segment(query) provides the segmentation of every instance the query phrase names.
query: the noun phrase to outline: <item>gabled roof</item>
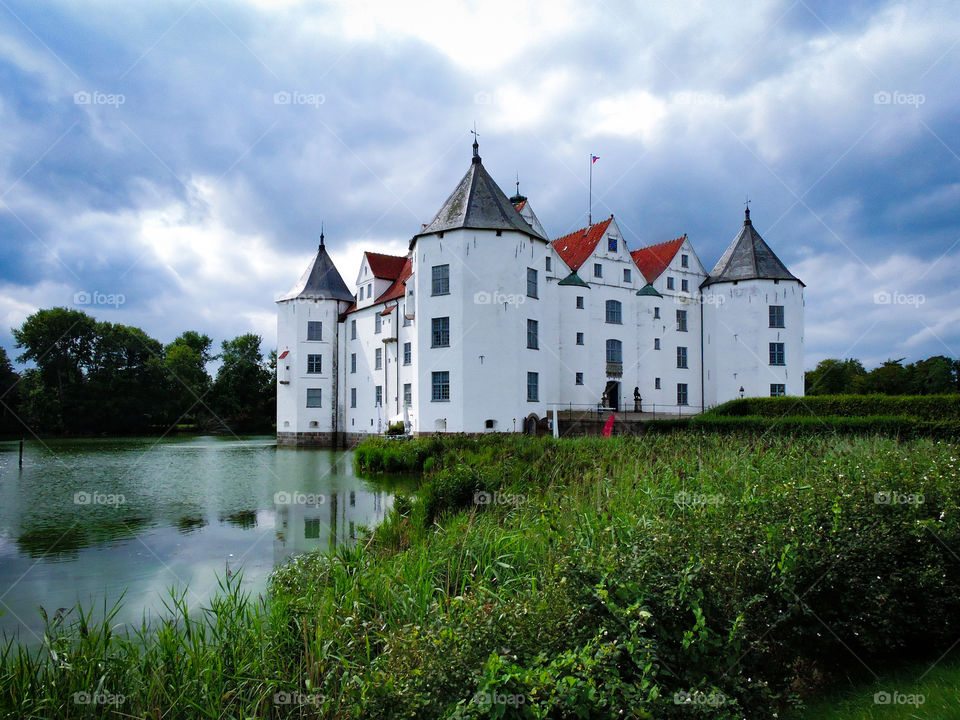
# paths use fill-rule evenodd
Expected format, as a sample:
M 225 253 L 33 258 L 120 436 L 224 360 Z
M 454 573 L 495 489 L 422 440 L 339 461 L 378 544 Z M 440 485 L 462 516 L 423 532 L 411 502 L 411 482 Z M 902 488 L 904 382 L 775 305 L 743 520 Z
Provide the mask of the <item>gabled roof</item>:
M 599 242 L 604 236 L 613 218 L 612 216 L 606 220 L 592 225 L 556 239 L 551 243 L 563 260 L 572 271 L 576 272 L 593 252 Z
M 750 218 L 750 210 L 746 208 L 744 224 L 739 233 L 720 259 L 702 286 L 723 282 L 730 282 L 753 279 L 775 279 L 796 280 L 803 283 L 793 276 L 753 227 Z
M 548 235 L 533 210 L 527 198 L 521 198 L 523 199 L 513 204 L 521 216 L 534 231 L 538 235 L 548 240 Z M 516 197 L 511 198 L 511 202 L 516 201 Z
M 469 169 L 431 222 L 415 237 L 462 228 L 518 231 L 535 238 L 545 239 L 527 223 L 484 168 L 475 141 L 473 159 Z
M 376 302 L 379 303 L 401 298 L 405 295 L 405 285 L 412 273 L 412 264 L 409 257 L 404 257 L 402 266 L 394 281 L 381 296 L 377 298 Z
M 403 269 L 404 265 L 407 260 L 406 256 L 396 256 L 372 252 L 364 252 L 365 257 L 372 272 L 375 278 L 384 279 L 395 280 Z
M 686 239 L 686 235 L 679 238 L 639 249 L 631 252 L 631 256 L 648 283 L 652 283 L 660 276 L 676 255 Z
M 321 241 L 316 256 L 295 285 L 289 292 L 277 300 L 277 302 L 301 298 L 321 300 L 330 299 L 350 302 L 354 301 L 354 295 L 350 292 L 327 252 L 321 234 Z

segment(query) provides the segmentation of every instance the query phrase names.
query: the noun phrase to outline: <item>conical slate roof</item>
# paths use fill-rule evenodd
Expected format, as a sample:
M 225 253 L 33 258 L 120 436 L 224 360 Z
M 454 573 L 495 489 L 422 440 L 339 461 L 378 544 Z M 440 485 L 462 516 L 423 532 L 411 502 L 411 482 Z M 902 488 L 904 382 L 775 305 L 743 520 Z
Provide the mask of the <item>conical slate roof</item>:
M 742 229 L 720 259 L 702 286 L 706 286 L 717 283 L 740 281 L 754 279 L 771 279 L 794 280 L 803 283 L 793 276 L 753 227 L 748 207 Z
M 517 231 L 541 239 L 547 239 L 527 223 L 484 168 L 478 153 L 478 146 L 474 142 L 474 155 L 470 168 L 434 218 L 416 237 L 461 228 Z
M 279 302 L 296 299 L 307 299 L 324 300 L 331 299 L 352 302 L 355 298 L 346 285 L 327 252 L 321 234 L 321 242 L 316 256 L 292 289 L 276 301 Z

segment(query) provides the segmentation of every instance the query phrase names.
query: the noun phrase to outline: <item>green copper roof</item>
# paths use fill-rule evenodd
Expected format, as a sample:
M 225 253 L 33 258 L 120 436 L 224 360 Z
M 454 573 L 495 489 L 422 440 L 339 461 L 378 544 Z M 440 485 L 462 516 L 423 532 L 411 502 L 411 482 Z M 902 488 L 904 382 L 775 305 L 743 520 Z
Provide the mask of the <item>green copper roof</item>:
M 663 297 L 651 284 L 647 283 L 647 284 L 635 294 L 638 296 L 644 296 Z
M 576 286 L 590 288 L 589 284 L 585 282 L 578 276 L 576 272 L 572 272 L 567 277 L 559 281 L 557 285 L 564 286 Z

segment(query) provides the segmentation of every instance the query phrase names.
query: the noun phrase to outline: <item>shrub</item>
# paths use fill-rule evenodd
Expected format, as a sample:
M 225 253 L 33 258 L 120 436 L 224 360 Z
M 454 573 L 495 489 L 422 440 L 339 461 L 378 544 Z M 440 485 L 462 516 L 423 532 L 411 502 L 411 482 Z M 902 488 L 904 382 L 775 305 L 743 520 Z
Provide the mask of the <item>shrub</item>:
M 909 396 L 874 395 L 847 395 L 763 398 L 747 398 L 732 400 L 709 411 L 705 415 L 724 416 L 759 416 L 763 417 L 812 416 L 861 418 L 869 416 L 905 417 L 928 421 L 960 422 L 960 394 Z

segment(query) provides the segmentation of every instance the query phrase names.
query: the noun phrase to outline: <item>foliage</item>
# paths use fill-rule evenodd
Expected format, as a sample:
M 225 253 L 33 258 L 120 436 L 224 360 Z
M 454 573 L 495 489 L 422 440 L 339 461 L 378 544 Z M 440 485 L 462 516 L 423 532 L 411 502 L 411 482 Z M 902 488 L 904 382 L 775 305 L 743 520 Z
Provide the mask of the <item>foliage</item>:
M 857 359 L 842 360 L 829 358 L 821 361 L 814 370 L 807 372 L 805 378 L 805 395 L 869 394 L 874 393 L 893 395 L 930 395 L 960 392 L 960 362 L 944 356 L 934 356 L 903 366 L 903 359 L 889 360 L 868 372 Z
M 222 343 L 220 356 L 221 364 L 213 386 L 218 416 L 234 429 L 246 431 L 262 428 L 264 419 L 275 402 L 275 385 L 271 382 L 272 378 L 270 368 L 264 360 L 260 347 L 262 340 L 259 335 L 247 334 Z
M 865 418 L 880 416 L 907 418 L 930 421 L 960 421 L 960 395 L 891 396 L 875 394 L 871 395 L 847 395 L 765 398 L 747 398 L 730 401 L 711 410 L 705 415 L 714 416 L 756 416 L 770 418 L 782 418 L 791 416 Z
M 21 411 L 21 401 L 23 389 L 20 385 L 21 376 L 15 372 L 4 348 L 0 347 L 0 436 L 22 432 L 22 428 L 19 418 Z

